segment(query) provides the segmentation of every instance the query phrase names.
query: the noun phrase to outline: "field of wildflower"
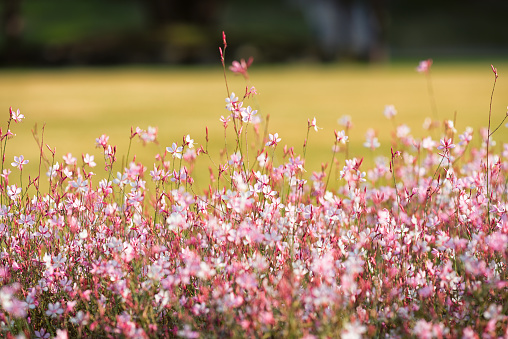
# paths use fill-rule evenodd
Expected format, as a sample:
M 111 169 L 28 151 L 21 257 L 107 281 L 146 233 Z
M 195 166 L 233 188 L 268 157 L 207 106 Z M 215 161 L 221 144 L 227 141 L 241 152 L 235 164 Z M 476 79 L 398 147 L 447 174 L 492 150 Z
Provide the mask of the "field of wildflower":
M 164 151 L 155 155 L 155 163 L 141 163 L 129 149 L 119 150 L 104 133 L 96 138 L 96 146 L 103 152 L 100 160 L 87 153 L 78 158 L 69 153 L 57 160 L 55 149 L 44 142 L 44 129 L 33 132 L 39 148 L 39 159 L 26 159 L 22 154 L 6 159 L 7 149 L 16 142 L 16 127 L 24 122 L 24 109 L 10 108 L 7 127 L 1 131 L 0 226 L 0 333 L 6 338 L 157 338 L 164 337 L 205 338 L 247 337 L 264 338 L 407 338 L 508 338 L 508 212 L 508 143 L 495 143 L 495 136 L 506 134 L 505 121 L 491 120 L 498 70 L 492 65 L 491 97 L 486 99 L 485 127 L 476 130 L 469 128 L 458 132 L 454 120 L 439 121 L 430 76 L 432 60 L 421 61 L 416 70 L 428 78 L 431 113 L 425 123 L 425 137 L 413 137 L 407 125 L 395 123 L 397 108 L 389 104 L 383 109 L 386 118 L 395 122 L 390 152 L 376 154 L 380 143 L 374 130 L 367 132 L 365 146 L 377 155 L 369 168 L 361 154 L 354 154 L 348 145 L 352 120 L 346 115 L 339 120 L 344 129 L 334 131 L 328 159 L 318 171 L 306 172 L 307 143 L 311 134 L 321 130 L 317 118 L 309 117 L 302 152 L 284 143 L 281 131 L 271 130 L 268 119 L 249 105 L 257 97 L 257 88 L 250 84 L 248 69 L 254 60 L 226 61 L 226 35 L 219 50 L 226 87 L 225 112 L 218 122 L 225 132 L 220 157 L 210 154 L 208 129 L 203 144 L 198 144 L 187 134 L 164 147 Z M 130 142 L 157 143 L 157 128 L 131 128 Z M 195 191 L 193 175 L 200 170 L 209 172 L 209 185 L 204 192 Z M 228 75 L 232 72 L 244 76 L 247 86 L 229 89 Z M 38 176 L 27 176 L 22 172 L 28 163 L 38 162 Z M 195 167 L 199 158 L 208 159 L 209 169 Z M 93 177 L 101 170 L 104 178 Z

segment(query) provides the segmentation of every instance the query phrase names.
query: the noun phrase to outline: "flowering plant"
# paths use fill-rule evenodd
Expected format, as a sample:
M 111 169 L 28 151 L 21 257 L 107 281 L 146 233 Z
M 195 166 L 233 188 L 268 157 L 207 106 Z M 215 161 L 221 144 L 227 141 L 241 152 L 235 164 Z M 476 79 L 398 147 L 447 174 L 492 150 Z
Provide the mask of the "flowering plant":
M 413 137 L 405 124 L 396 126 L 390 157 L 378 156 L 372 169 L 363 167 L 363 158 L 348 156 L 349 129 L 353 127 L 350 116 L 339 119 L 345 130 L 333 132 L 331 159 L 319 172 L 305 173 L 305 149 L 300 155 L 287 145 L 278 156 L 283 135 L 268 129 L 262 134 L 263 112 L 243 104 L 258 92 L 247 87 L 243 99 L 228 91 L 226 102 L 227 115 L 219 120 L 224 129 L 235 130 L 235 142 L 224 147 L 225 160 L 217 164 L 211 161 L 209 189 L 203 194 L 194 193 L 192 171 L 196 157 L 209 157 L 207 145 L 198 147 L 189 134 L 172 143 L 149 167 L 129 157 L 122 172 L 112 173 L 117 151 L 105 134 L 95 140 L 103 151 L 106 177 L 94 186 L 92 171 L 99 160 L 88 154 L 83 155 L 81 167 L 73 154 L 64 155 L 62 163 L 53 162 L 48 170 L 49 192 L 38 190 L 40 177 L 19 186 L 8 183 L 12 172 L 23 176 L 24 156 L 16 156 L 8 170 L 3 155 L 0 185 L 0 330 L 2 336 L 43 338 L 98 337 L 156 338 L 161 337 L 346 337 L 492 338 L 508 335 L 508 201 L 507 196 L 508 144 L 495 148 L 490 128 L 479 131 L 480 145 L 472 143 L 474 131 L 469 128 L 460 135 L 448 121 L 439 142 L 428 136 L 420 140 Z M 10 121 L 20 122 L 24 116 L 11 108 L 7 131 L 0 134 L 2 156 L 12 135 Z M 157 128 L 131 129 L 131 139 L 138 137 L 145 144 L 157 141 Z M 380 144 L 373 130 L 368 132 L 365 146 L 374 153 Z M 233 63 L 233 71 L 244 75 L 251 62 Z M 312 129 L 320 130 L 315 117 L 307 122 L 306 146 Z M 226 36 L 220 52 L 225 75 Z M 385 115 L 394 121 L 395 107 L 387 105 Z M 153 182 L 155 189 L 147 189 L 147 179 Z

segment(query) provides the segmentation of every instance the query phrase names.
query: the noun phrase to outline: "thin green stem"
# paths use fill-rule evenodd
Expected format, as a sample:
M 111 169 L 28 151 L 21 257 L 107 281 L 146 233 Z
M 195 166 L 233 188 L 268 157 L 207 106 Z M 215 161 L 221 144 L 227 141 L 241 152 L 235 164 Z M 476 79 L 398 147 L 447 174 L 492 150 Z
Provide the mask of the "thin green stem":
M 487 217 L 489 228 L 490 226 L 490 201 L 491 201 L 489 193 L 489 148 L 490 140 L 491 132 L 490 134 L 491 118 L 492 108 L 493 96 L 497 80 L 497 74 L 495 74 L 495 78 L 491 94 L 489 109 L 488 132 L 486 147 L 486 182 L 487 204 Z
M 489 134 L 489 137 L 493 135 L 502 125 L 508 116 L 508 115 L 505 115 L 505 116 L 502 121 L 494 130 L 494 131 Z
M 330 164 L 330 166 L 328 174 L 327 181 L 325 187 L 324 192 L 326 192 L 329 182 L 331 174 L 332 169 L 334 164 L 335 156 L 338 143 L 337 138 L 336 138 L 334 146 L 334 148 L 332 151 L 332 158 Z

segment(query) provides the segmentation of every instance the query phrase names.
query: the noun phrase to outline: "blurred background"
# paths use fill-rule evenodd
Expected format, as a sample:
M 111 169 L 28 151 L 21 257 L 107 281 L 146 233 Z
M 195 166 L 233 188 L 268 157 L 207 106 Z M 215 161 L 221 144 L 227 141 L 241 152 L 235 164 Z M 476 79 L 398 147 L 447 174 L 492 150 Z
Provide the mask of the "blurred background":
M 424 2 L 401 0 L 259 0 L 255 1 L 223 0 L 1 0 L 0 66 L 9 66 L 148 64 L 196 64 L 217 62 L 217 48 L 221 43 L 221 31 L 227 32 L 230 56 L 237 58 L 252 56 L 259 62 L 316 61 L 369 61 L 380 62 L 393 59 L 418 57 L 428 55 L 452 58 L 508 57 L 508 36 L 505 25 L 508 14 L 508 0 L 428 0 Z

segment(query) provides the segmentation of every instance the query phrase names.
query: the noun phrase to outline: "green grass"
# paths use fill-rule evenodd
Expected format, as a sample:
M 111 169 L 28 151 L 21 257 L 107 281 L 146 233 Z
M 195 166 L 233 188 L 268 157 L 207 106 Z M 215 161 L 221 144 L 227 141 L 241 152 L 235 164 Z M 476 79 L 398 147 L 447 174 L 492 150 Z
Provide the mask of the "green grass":
M 205 127 L 209 127 L 211 157 L 218 159 L 219 150 L 224 144 L 223 131 L 219 118 L 226 113 L 224 99 L 227 95 L 221 68 L 127 68 L 38 70 L 1 70 L 0 75 L 3 80 L 0 86 L 0 126 L 5 129 L 9 106 L 20 110 L 27 117 L 22 124 L 12 125 L 11 130 L 18 135 L 7 143 L 6 164 L 9 169 L 14 155 L 22 154 L 31 161 L 26 167 L 25 174 L 36 175 L 38 166 L 38 149 L 30 131 L 36 123 L 40 127 L 45 123 L 44 143 L 56 148 L 56 161 L 62 162 L 62 156 L 68 152 L 79 158 L 82 153 L 94 154 L 98 165 L 95 171 L 100 177 L 104 174 L 100 150 L 95 148 L 95 138 L 103 134 L 109 135 L 111 144 L 118 146 L 118 159 L 126 154 L 131 126 L 145 129 L 149 126 L 158 126 L 160 147 L 153 145 L 144 148 L 135 138 L 131 154 L 136 154 L 150 170 L 155 154 L 189 133 L 198 144 L 205 144 Z M 246 103 L 257 109 L 263 117 L 270 115 L 268 133 L 278 132 L 284 145 L 293 146 L 297 154 L 301 153 L 307 127 L 307 120 L 315 117 L 322 130 L 310 133 L 307 155 L 307 171 L 320 170 L 321 163 L 330 161 L 335 129 L 342 130 L 336 120 L 343 115 L 351 115 L 354 124 L 350 138 L 350 157 L 365 157 L 369 163 L 374 156 L 362 146 L 367 128 L 376 128 L 382 147 L 376 154 L 389 156 L 390 142 L 393 125 L 383 115 L 385 104 L 394 104 L 398 112 L 395 122 L 408 124 L 416 137 L 426 136 L 426 132 L 421 127 L 424 119 L 432 115 L 425 75 L 415 72 L 416 62 L 387 66 L 335 65 L 252 66 L 251 71 L 251 85 L 255 85 L 260 95 Z M 478 128 L 487 125 L 490 95 L 494 78 L 489 63 L 435 64 L 432 70 L 432 82 L 440 119 L 453 119 L 456 111 L 456 126 L 460 134 L 467 125 L 475 128 L 476 138 Z M 506 113 L 508 82 L 503 76 L 508 68 L 508 63 L 497 63 L 499 77 L 493 104 L 492 123 L 496 127 Z M 245 90 L 244 79 L 228 72 L 229 88 L 239 94 Z M 202 158 L 198 164 L 200 169 L 198 178 L 201 189 L 207 183 L 209 160 Z M 506 130 L 500 130 L 493 138 L 501 143 L 506 140 Z M 13 180 L 18 175 L 13 168 Z M 343 162 L 343 154 L 338 158 Z

